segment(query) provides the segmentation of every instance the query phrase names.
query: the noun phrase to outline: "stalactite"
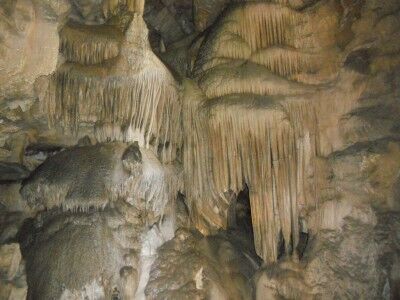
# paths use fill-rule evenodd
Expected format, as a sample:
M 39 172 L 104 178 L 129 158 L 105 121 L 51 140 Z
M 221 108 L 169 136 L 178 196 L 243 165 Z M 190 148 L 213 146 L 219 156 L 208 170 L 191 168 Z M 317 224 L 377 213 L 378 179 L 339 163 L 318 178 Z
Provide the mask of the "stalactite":
M 77 64 L 66 64 L 60 67 L 51 79 L 46 97 L 41 102 L 43 111 L 47 113 L 51 125 L 59 124 L 77 131 L 81 122 L 96 123 L 96 134 L 100 141 L 111 141 L 115 140 L 130 141 L 139 141 L 141 146 L 154 149 L 157 153 L 161 147 L 160 159 L 165 162 L 173 160 L 181 143 L 180 130 L 180 114 L 181 110 L 178 92 L 174 79 L 167 69 L 151 51 L 147 38 L 147 28 L 141 17 L 136 15 L 126 33 L 126 38 L 121 47 L 121 51 L 117 61 L 108 64 L 84 66 Z
M 185 154 L 184 158 L 185 174 L 185 184 L 189 199 L 196 199 L 191 203 L 195 210 L 206 216 L 208 222 L 215 226 L 221 226 L 220 215 L 225 191 L 238 192 L 243 189 L 244 183 L 249 185 L 255 243 L 258 254 L 269 262 L 277 260 L 280 231 L 285 239 L 286 252 L 290 253 L 298 243 L 299 230 L 298 226 L 299 206 L 306 202 L 315 202 L 315 199 L 305 199 L 311 194 L 305 191 L 312 189 L 306 179 L 306 168 L 312 165 L 317 152 L 318 144 L 315 112 L 313 107 L 300 101 L 286 101 L 284 108 L 277 103 L 273 104 L 269 98 L 264 98 L 264 104 L 256 101 L 243 101 L 238 95 L 238 102 L 223 102 L 220 98 L 216 101 L 205 100 L 198 96 L 189 100 L 191 109 L 185 110 L 184 121 L 185 132 L 192 132 L 185 135 Z M 192 94 L 195 87 L 189 87 Z
M 197 74 L 210 68 L 216 65 L 212 60 L 215 58 L 249 59 L 253 53 L 276 46 L 294 46 L 294 33 L 295 25 L 301 21 L 304 16 L 297 12 L 289 8 L 277 4 L 267 3 L 251 3 L 253 2 L 234 6 L 221 21 L 214 31 L 210 35 L 209 39 L 204 43 L 200 52 L 201 54 L 196 62 L 195 73 Z
M 250 191 L 251 205 L 254 210 L 252 217 L 255 233 L 255 244 L 261 256 L 268 261 L 274 261 L 277 257 L 277 247 L 280 230 L 288 246 L 292 238 L 292 234 L 298 230 L 296 220 L 292 219 L 292 206 L 297 206 L 297 199 L 292 196 L 297 194 L 291 190 L 296 179 L 296 173 L 291 170 L 296 168 L 295 159 L 295 136 L 290 124 L 285 120 L 285 116 L 277 110 L 250 109 L 226 108 L 222 107 L 213 110 L 210 122 L 210 136 L 214 140 L 220 140 L 221 144 L 211 143 L 212 163 L 216 191 L 223 191 L 231 189 L 235 191 L 242 190 L 243 180 L 249 184 Z M 296 205 L 292 205 L 292 201 L 296 203 Z
M 162 145 L 169 153 L 165 156 L 171 156 L 173 151 L 180 143 L 179 133 L 180 129 L 179 119 L 180 109 L 177 92 L 166 83 L 163 74 L 158 73 L 151 70 L 128 78 L 103 78 L 83 76 L 81 69 L 77 72 L 67 67 L 67 71 L 59 70 L 52 80 L 49 91 L 49 96 L 43 104 L 45 109 L 49 114 L 51 124 L 58 124 L 62 122 L 65 127 L 71 126 L 77 129 L 79 122 L 94 122 L 98 123 L 96 130 L 99 141 L 115 140 L 130 141 L 139 141 L 146 147 Z M 166 143 L 170 141 L 170 147 Z
M 197 227 L 205 231 L 209 227 L 224 227 L 227 203 L 226 192 L 239 192 L 245 183 L 249 186 L 255 246 L 258 254 L 269 263 L 277 260 L 279 243 L 282 237 L 285 247 L 285 253 L 293 253 L 299 241 L 299 220 L 308 208 L 314 209 L 318 203 L 316 158 L 331 152 L 341 141 L 338 131 L 338 119 L 351 110 L 360 95 L 360 87 L 348 86 L 352 80 L 337 72 L 339 57 L 338 52 L 327 49 L 326 38 L 335 32 L 336 17 L 332 16 L 324 25 L 324 30 L 314 31 L 313 24 L 320 24 L 317 17 L 329 15 L 327 11 L 319 10 L 318 6 L 302 10 L 289 8 L 293 3 L 274 1 L 237 3 L 230 5 L 209 34 L 200 48 L 193 72 L 200 88 L 186 104 L 194 107 L 185 108 L 183 120 L 185 132 L 196 132 L 196 134 L 185 134 L 184 164 L 185 168 L 185 185 L 188 199 L 193 198 L 191 206 L 196 218 Z M 346 93 L 341 94 L 337 86 L 345 86 Z M 197 90 L 192 85 L 188 90 Z
M 310 54 L 303 53 L 293 48 L 285 47 L 271 47 L 266 49 L 262 49 L 256 52 L 251 56 L 250 61 L 259 64 L 263 65 L 269 70 L 281 76 L 288 77 L 290 78 L 291 75 L 306 71 L 311 71 L 313 65 L 315 70 L 317 63 L 318 62 L 312 61 L 317 59 L 317 57 L 314 57 Z
M 321 26 L 316 16 L 325 16 L 326 11 L 320 11 L 318 7 L 302 10 L 296 10 L 277 2 L 251 2 L 231 4 L 223 15 L 217 22 L 201 46 L 193 68 L 194 77 L 202 76 L 206 73 L 222 66 L 231 66 L 250 62 L 262 65 L 272 73 L 290 80 L 312 85 L 324 84 L 336 80 L 340 62 L 340 54 L 331 44 L 328 48 L 327 41 L 335 31 L 337 21 L 335 15 L 328 19 L 324 26 L 332 29 L 315 31 L 312 25 Z M 242 76 L 238 70 L 238 76 Z
M 232 15 L 239 22 L 232 31 L 246 39 L 252 50 L 265 48 L 272 45 L 289 45 L 292 38 L 290 28 L 294 25 L 295 19 L 298 16 L 296 12 L 280 5 L 270 4 L 266 7 L 264 7 L 268 4 L 248 3 L 245 10 L 241 9 L 235 11 L 239 16 Z M 252 27 L 248 26 L 252 23 Z M 251 32 L 248 31 L 251 27 Z
M 286 79 L 276 75 L 264 66 L 248 62 L 244 64 L 240 62 L 221 65 L 205 72 L 199 77 L 199 84 L 202 89 L 208 98 L 214 98 L 237 93 L 246 93 L 260 95 L 284 95 L 304 94 L 319 90 L 317 86 L 308 85 Z
M 60 51 L 68 62 L 76 62 L 82 64 L 97 64 L 118 56 L 120 44 L 123 38 L 122 34 L 118 29 L 103 25 L 101 26 L 94 26 L 96 25 L 89 26 L 74 24 L 66 24 L 60 32 Z
M 185 187 L 192 211 L 200 216 L 195 217 L 196 226 L 205 231 L 210 227 L 220 228 L 225 226 L 227 205 L 226 192 L 239 193 L 246 183 L 249 187 L 255 245 L 257 252 L 265 261 L 272 262 L 277 259 L 280 234 L 285 242 L 285 253 L 293 253 L 299 241 L 299 221 L 307 209 L 315 209 L 318 205 L 318 181 L 317 158 L 332 152 L 338 141 L 338 119 L 353 109 L 363 90 L 365 85 L 354 86 L 348 75 L 342 77 L 336 86 L 326 86 L 322 89 L 313 91 L 312 96 L 305 94 L 267 96 L 239 93 L 218 98 L 208 99 L 194 83 L 186 83 L 185 89 L 187 93 L 183 118 L 185 147 L 184 151 Z M 344 87 L 342 91 L 338 86 Z

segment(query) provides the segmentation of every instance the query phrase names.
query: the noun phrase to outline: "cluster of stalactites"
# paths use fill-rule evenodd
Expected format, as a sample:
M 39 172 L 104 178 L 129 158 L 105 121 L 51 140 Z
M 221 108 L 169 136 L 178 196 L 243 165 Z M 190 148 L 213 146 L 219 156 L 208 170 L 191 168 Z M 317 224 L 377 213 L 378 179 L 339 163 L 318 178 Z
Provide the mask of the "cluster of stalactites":
M 144 10 L 144 8 L 145 0 L 104 0 L 103 5 L 103 12 L 106 17 L 107 17 L 118 14 L 119 10 L 122 8 L 122 9 L 126 9 L 128 12 L 135 13 L 142 15 Z
M 203 73 L 198 79 L 199 85 L 206 96 L 210 99 L 216 98 L 233 94 L 237 94 L 272 95 L 293 95 L 306 94 L 317 90 L 317 87 L 304 84 L 300 82 L 291 81 L 276 75 L 265 67 L 254 63 L 248 62 L 244 64 L 235 63 L 220 65 L 213 68 Z
M 267 7 L 261 6 L 256 3 L 252 4 L 246 4 L 246 10 L 240 9 L 235 11 L 231 17 L 238 22 L 231 28 L 227 25 L 231 32 L 238 35 L 244 39 L 253 51 L 265 48 L 274 45 L 290 45 L 293 38 L 293 33 L 292 28 L 295 23 L 300 17 L 296 12 L 288 8 L 275 4 L 271 4 Z M 248 27 L 249 24 L 253 24 L 253 27 Z
M 197 73 L 213 67 L 219 62 L 212 59 L 223 58 L 249 60 L 259 61 L 279 71 L 279 68 L 272 66 L 279 63 L 280 55 L 275 53 L 269 53 L 274 51 L 268 48 L 273 48 L 277 49 L 282 48 L 282 55 L 286 57 L 293 57 L 289 66 L 283 66 L 282 69 L 295 71 L 294 64 L 300 64 L 300 60 L 307 60 L 307 56 L 302 57 L 301 59 L 297 58 L 301 53 L 293 53 L 295 44 L 295 25 L 302 21 L 305 17 L 297 12 L 289 8 L 277 4 L 267 3 L 254 3 L 246 3 L 244 7 L 233 7 L 229 12 L 226 17 L 221 20 L 215 30 L 211 33 L 210 37 L 200 50 L 200 56 L 196 62 L 195 71 Z M 292 48 L 293 51 L 286 51 L 287 47 Z M 253 59 L 252 55 L 257 55 Z M 264 58 L 259 58 L 261 54 Z M 263 54 L 264 50 L 268 53 Z M 277 62 L 270 61 L 275 59 Z
M 151 70 L 126 78 L 103 78 L 83 76 L 77 72 L 59 70 L 53 77 L 50 83 L 48 94 L 42 104 L 51 124 L 58 124 L 78 130 L 79 122 L 96 123 L 96 137 L 101 141 L 123 141 L 127 142 L 138 141 L 140 145 L 148 148 L 161 146 L 165 150 L 162 154 L 167 162 L 173 159 L 176 148 L 180 146 L 180 106 L 176 89 L 167 82 L 162 74 Z
M 167 69 L 151 51 L 147 38 L 147 28 L 141 16 L 135 15 L 131 24 L 127 31 L 118 59 L 109 65 L 94 65 L 84 66 L 77 64 L 66 64 L 60 67 L 52 76 L 46 96 L 41 102 L 43 111 L 46 112 L 51 125 L 60 125 L 64 128 L 70 128 L 77 131 L 81 122 L 95 124 L 95 134 L 99 141 L 122 141 L 129 142 L 138 141 L 141 147 L 152 148 L 160 155 L 160 159 L 165 162 L 174 160 L 177 150 L 181 146 L 180 125 L 180 116 L 181 110 L 178 92 L 174 79 Z
M 320 12 L 317 7 L 299 11 L 279 3 L 254 1 L 236 5 L 230 4 L 226 12 L 217 22 L 210 32 L 205 41 L 201 46 L 193 68 L 193 74 L 196 78 L 215 68 L 249 63 L 257 64 L 264 67 L 267 71 L 291 81 L 296 81 L 314 85 L 328 82 L 336 78 L 340 57 L 339 53 L 331 46 L 327 47 L 327 41 L 333 38 L 325 32 L 334 32 L 337 28 L 337 21 L 334 16 L 325 25 L 331 29 L 326 31 L 322 30 L 315 30 L 312 25 L 321 26 L 317 16 L 327 12 Z M 238 77 L 242 74 L 238 71 Z
M 104 26 L 91 26 L 68 24 L 60 31 L 60 51 L 64 57 L 68 62 L 74 62 L 87 65 L 92 64 L 97 64 L 118 56 L 122 34 L 118 29 L 103 25 Z
M 265 49 L 262 49 L 252 54 L 250 61 L 264 66 L 272 72 L 281 76 L 288 77 L 290 78 L 292 74 L 296 74 L 301 72 L 305 70 L 311 70 L 316 67 L 316 63 L 314 62 L 311 54 L 303 53 L 295 48 L 289 47 L 280 47 L 276 46 Z
M 185 187 L 194 210 L 205 218 L 208 223 L 217 227 L 224 226 L 225 209 L 229 204 L 225 196 L 228 191 L 238 192 L 243 189 L 245 182 L 249 187 L 256 252 L 266 261 L 272 262 L 277 259 L 280 236 L 282 235 L 285 242 L 286 253 L 291 253 L 298 243 L 299 231 L 299 207 L 314 202 L 312 187 L 307 181 L 306 166 L 312 166 L 318 147 L 314 109 L 303 103 L 292 102 L 285 105 L 284 109 L 275 107 L 252 107 L 228 104 L 211 106 L 196 99 L 189 105 L 194 108 L 185 109 L 184 124 L 186 133 L 184 158 L 185 174 Z
M 299 216 L 314 208 L 318 198 L 316 161 L 317 156 L 330 154 L 341 142 L 338 126 L 338 119 L 349 111 L 360 94 L 359 87 L 351 87 L 351 76 L 346 80 L 347 75 L 338 75 L 336 67 L 339 55 L 326 42 L 331 41 L 330 34 L 336 32 L 337 20 L 333 13 L 323 29 L 315 30 L 314 24 L 321 24 L 318 20 L 329 12 L 319 10 L 318 6 L 302 10 L 292 9 L 287 1 L 250 1 L 242 4 L 231 4 L 222 16 L 218 19 L 200 48 L 194 68 L 194 73 L 198 86 L 189 86 L 184 110 L 185 144 L 184 154 L 185 186 L 197 227 L 206 232 L 210 228 L 226 227 L 228 208 L 232 200 L 232 193 L 238 193 L 247 184 L 249 188 L 256 251 L 266 262 L 277 260 L 279 243 L 283 239 L 286 253 L 291 253 L 296 248 L 299 237 Z M 333 92 L 333 77 L 341 81 Z

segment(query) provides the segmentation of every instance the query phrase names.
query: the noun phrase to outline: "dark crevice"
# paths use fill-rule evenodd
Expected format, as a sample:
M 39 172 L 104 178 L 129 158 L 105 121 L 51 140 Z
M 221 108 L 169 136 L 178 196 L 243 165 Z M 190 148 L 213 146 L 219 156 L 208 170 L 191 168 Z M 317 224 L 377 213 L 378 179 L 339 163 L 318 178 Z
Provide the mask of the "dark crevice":
M 277 258 L 278 260 L 285 256 L 285 240 L 283 236 L 282 232 L 281 230 L 279 235 L 278 250 L 278 254 Z
M 230 192 L 225 195 L 230 198 L 230 206 L 228 209 L 228 224 L 226 233 L 230 242 L 243 251 L 248 257 L 253 259 L 253 263 L 259 267 L 262 263 L 262 259 L 257 255 L 254 243 L 254 234 L 252 221 L 249 191 L 248 187 L 246 184 L 242 190 L 237 195 L 233 192 Z
M 306 222 L 304 219 L 300 219 L 299 222 L 300 227 L 299 240 L 296 250 L 298 256 L 300 260 L 303 258 L 306 252 L 309 240 L 309 233 L 307 227 Z
M 238 195 L 232 199 L 231 204 L 228 211 L 228 229 L 238 231 L 245 234 L 253 239 L 253 229 L 250 203 L 249 190 L 246 184 L 244 189 L 238 193 Z

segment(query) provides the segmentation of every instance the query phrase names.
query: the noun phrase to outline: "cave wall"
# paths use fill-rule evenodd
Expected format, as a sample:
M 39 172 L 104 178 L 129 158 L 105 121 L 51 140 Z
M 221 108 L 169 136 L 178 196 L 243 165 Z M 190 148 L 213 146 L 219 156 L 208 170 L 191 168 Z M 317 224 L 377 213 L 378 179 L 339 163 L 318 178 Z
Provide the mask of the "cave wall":
M 349 298 L 397 299 L 399 293 L 399 149 L 399 3 L 395 1 L 353 0 L 288 1 L 169 0 L 41 1 L 19 0 L 0 2 L 0 243 L 5 244 L 1 269 L 8 274 L 2 282 L 5 299 L 38 298 L 66 298 L 181 299 L 326 299 Z M 232 211 L 244 190 L 248 191 L 251 230 L 232 229 Z M 79 275 L 72 281 L 63 270 L 69 267 Z M 85 252 L 77 259 L 72 253 Z M 42 255 L 55 252 L 56 256 Z

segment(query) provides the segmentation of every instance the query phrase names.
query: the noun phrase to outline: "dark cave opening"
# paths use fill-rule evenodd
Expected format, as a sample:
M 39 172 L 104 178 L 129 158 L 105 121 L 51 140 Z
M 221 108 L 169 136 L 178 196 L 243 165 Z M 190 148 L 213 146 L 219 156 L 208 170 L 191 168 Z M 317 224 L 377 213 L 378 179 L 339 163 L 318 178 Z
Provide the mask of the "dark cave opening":
M 301 260 L 304 256 L 306 252 L 308 244 L 310 238 L 306 222 L 304 219 L 300 219 L 299 221 L 300 227 L 299 237 L 299 241 L 296 248 L 296 251 L 299 259 Z
M 250 203 L 249 190 L 247 185 L 245 185 L 244 189 L 237 194 L 232 201 L 228 211 L 228 230 L 236 231 L 241 233 L 253 240 L 253 229 L 251 213 L 251 207 Z
M 277 248 L 278 248 L 278 252 L 277 259 L 279 260 L 283 257 L 285 256 L 285 252 L 286 246 L 285 240 L 283 236 L 282 231 L 280 231 L 279 236 L 279 242 Z
M 228 231 L 237 233 L 244 237 L 253 243 L 254 241 L 254 235 L 251 212 L 249 189 L 247 185 L 245 185 L 243 190 L 238 193 L 237 196 L 233 196 L 232 199 L 231 204 L 228 210 Z M 280 232 L 277 255 L 277 259 L 279 260 L 283 258 L 288 254 L 296 253 L 298 258 L 301 260 L 304 256 L 307 250 L 310 237 L 305 220 L 301 217 L 299 220 L 299 229 L 300 229 L 297 246 L 293 249 L 293 236 L 290 241 L 289 253 L 286 253 L 286 242 L 283 236 L 282 232 Z
M 227 233 L 230 241 L 243 251 L 249 254 L 247 258 L 253 257 L 252 262 L 259 267 L 262 263 L 262 259 L 257 254 L 254 242 L 254 233 L 252 219 L 250 200 L 249 189 L 246 184 L 243 189 L 236 195 L 232 193 L 231 198 L 231 203 L 228 210 L 227 227 Z

